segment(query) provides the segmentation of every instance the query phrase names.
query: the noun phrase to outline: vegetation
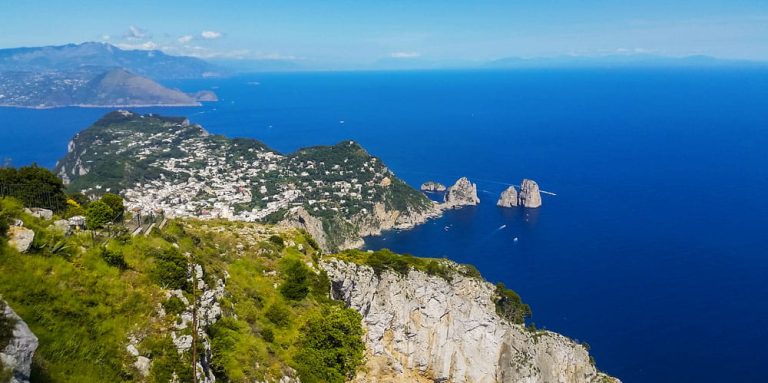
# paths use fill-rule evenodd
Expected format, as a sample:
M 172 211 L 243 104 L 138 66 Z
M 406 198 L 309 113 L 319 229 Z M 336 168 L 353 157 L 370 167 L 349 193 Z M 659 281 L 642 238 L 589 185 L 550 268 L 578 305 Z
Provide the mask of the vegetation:
M 50 170 L 34 165 L 22 167 L 17 169 L 9 167 L 0 168 L 0 197 L 13 197 L 23 202 L 25 206 L 32 207 L 39 207 L 51 209 L 55 211 L 63 211 L 66 206 L 66 199 L 65 188 L 62 181 L 54 174 Z
M 300 374 L 302 382 L 309 383 L 342 383 L 351 378 L 363 359 L 364 344 L 362 340 L 363 332 L 360 324 L 362 317 L 356 311 L 332 306 L 310 318 L 304 326 L 299 344 L 301 348 L 295 357 L 297 370 Z
M 287 264 L 284 268 L 285 280 L 278 291 L 287 299 L 296 301 L 304 299 L 309 293 L 309 286 L 310 270 L 299 260 L 294 259 L 287 261 Z
M 496 286 L 496 298 L 495 302 L 497 314 L 513 323 L 524 324 L 526 319 L 530 317 L 532 313 L 529 305 L 523 303 L 519 295 L 515 292 L 509 289 L 507 289 L 503 283 L 499 282 Z
M 111 208 L 105 203 L 101 201 L 92 202 L 85 211 L 85 219 L 86 227 L 90 229 L 101 229 L 111 222 L 115 214 Z
M 123 198 L 118 195 L 110 193 L 105 193 L 100 199 L 100 201 L 107 205 L 111 209 L 112 213 L 111 221 L 116 221 L 122 218 L 125 209 L 123 201 Z
M 13 336 L 13 330 L 16 324 L 15 320 L 4 315 L 5 310 L 6 306 L 4 301 L 0 300 L 0 350 L 4 349 L 9 343 Z
M 434 276 L 438 276 L 449 281 L 457 274 L 469 277 L 480 278 L 480 275 L 476 268 L 470 265 L 462 265 L 442 259 L 435 259 L 415 257 L 409 254 L 397 254 L 387 249 L 383 249 L 371 252 L 367 252 L 353 249 L 354 250 L 347 250 L 332 256 L 343 260 L 366 265 L 371 267 L 378 276 L 385 270 L 391 270 L 398 274 L 405 276 L 412 270 L 418 270 Z

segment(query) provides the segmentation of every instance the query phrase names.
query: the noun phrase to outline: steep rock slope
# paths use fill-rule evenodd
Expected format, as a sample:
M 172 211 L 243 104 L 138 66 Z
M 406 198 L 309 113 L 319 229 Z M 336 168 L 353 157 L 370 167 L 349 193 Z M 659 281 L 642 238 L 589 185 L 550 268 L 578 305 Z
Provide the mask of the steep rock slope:
M 0 344 L 0 378 L 4 377 L 4 373 L 10 375 L 10 383 L 28 383 L 31 373 L 32 359 L 37 348 L 38 344 L 38 339 L 31 331 L 25 322 L 4 302 L 0 299 L 0 320 L 11 329 L 10 338 L 6 344 Z M 3 334 L 0 334 L 0 341 L 3 341 Z M 0 326 L 0 332 L 4 329 Z
M 495 286 L 478 278 L 454 274 L 450 280 L 412 269 L 404 276 L 389 270 L 377 273 L 371 267 L 350 262 L 333 259 L 322 264 L 332 283 L 332 295 L 361 313 L 367 333 L 365 339 L 369 353 L 367 369 L 370 373 L 360 373 L 357 382 L 429 381 L 478 383 L 505 382 L 557 382 L 566 383 L 589 382 L 619 382 L 595 370 L 585 347 L 561 335 L 547 331 L 531 331 L 520 325 L 510 323 L 498 316 L 493 299 Z

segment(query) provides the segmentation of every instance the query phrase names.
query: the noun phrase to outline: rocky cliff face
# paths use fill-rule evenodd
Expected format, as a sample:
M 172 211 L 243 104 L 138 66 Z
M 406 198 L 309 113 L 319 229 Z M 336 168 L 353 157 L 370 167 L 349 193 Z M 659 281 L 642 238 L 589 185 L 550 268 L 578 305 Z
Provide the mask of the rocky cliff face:
M 385 270 L 378 277 L 370 267 L 333 259 L 322 264 L 332 282 L 332 296 L 363 314 L 363 324 L 366 329 L 367 365 L 356 378 L 355 382 L 458 382 L 475 383 L 508 382 L 553 382 L 566 383 L 589 382 L 619 382 L 597 371 L 584 347 L 565 337 L 548 331 L 532 331 L 506 321 L 497 316 L 493 300 L 494 286 L 481 280 L 456 274 L 450 282 L 440 277 L 413 270 L 405 277 Z
M 518 206 L 518 194 L 514 186 L 509 186 L 506 190 L 502 192 L 498 201 L 497 202 L 497 206 L 504 207 L 513 207 Z
M 429 181 L 424 183 L 420 186 L 420 190 L 424 191 L 433 192 L 442 192 L 446 191 L 446 187 L 443 184 L 432 181 Z
M 529 208 L 537 208 L 541 206 L 542 202 L 539 188 L 538 184 L 534 181 L 528 179 L 524 179 L 521 184 L 519 196 L 519 205 Z
M 476 185 L 470 182 L 466 177 L 462 177 L 452 186 L 448 188 L 445 197 L 445 207 L 449 208 L 463 206 L 476 205 L 480 203 L 480 201 L 477 195 L 477 189 Z
M 37 348 L 38 344 L 38 339 L 31 331 L 23 320 L 6 304 L 0 300 L 0 314 L 14 325 L 11 338 L 7 345 L 0 345 L 0 376 L 8 370 L 11 370 L 11 376 L 10 383 L 28 383 L 30 379 L 32 359 Z

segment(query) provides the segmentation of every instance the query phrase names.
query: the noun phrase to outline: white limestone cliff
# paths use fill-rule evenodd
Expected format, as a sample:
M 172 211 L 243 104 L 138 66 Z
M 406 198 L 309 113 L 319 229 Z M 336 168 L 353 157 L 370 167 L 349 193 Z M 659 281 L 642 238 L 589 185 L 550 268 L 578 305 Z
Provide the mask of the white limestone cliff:
M 528 179 L 524 179 L 520 186 L 519 201 L 519 205 L 528 208 L 536 208 L 541 207 L 542 203 L 540 191 L 538 184 L 534 181 Z
M 506 190 L 502 192 L 498 201 L 497 202 L 497 206 L 504 207 L 513 207 L 518 206 L 518 194 L 514 186 L 509 186 Z
M 354 382 L 431 382 L 476 383 L 507 382 L 533 383 L 544 382 L 575 383 L 620 382 L 597 371 L 585 347 L 561 335 L 547 331 L 531 331 L 520 325 L 510 323 L 497 315 L 494 302 L 495 286 L 482 280 L 457 274 L 450 281 L 412 269 L 406 277 L 386 270 L 378 276 L 367 266 L 332 259 L 321 264 L 332 282 L 332 296 L 359 312 L 363 317 L 367 353 L 366 364 Z
M 479 204 L 480 200 L 477 195 L 477 186 L 469 181 L 466 177 L 459 178 L 455 184 L 447 189 L 445 197 L 444 208 L 450 208 L 462 206 L 470 206 Z

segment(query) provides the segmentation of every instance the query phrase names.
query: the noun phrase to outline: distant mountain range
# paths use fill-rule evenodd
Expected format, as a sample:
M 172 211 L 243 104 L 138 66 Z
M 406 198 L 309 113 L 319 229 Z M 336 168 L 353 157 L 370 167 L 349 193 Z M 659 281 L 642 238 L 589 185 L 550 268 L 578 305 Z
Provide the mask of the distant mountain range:
M 171 56 L 159 51 L 123 50 L 109 44 L 99 43 L 84 43 L 32 48 L 0 49 L 0 106 L 45 108 L 69 106 L 112 106 L 116 107 L 155 106 L 198 106 L 200 101 L 215 101 L 216 97 L 211 91 L 205 91 L 189 94 L 160 85 L 154 80 L 184 79 L 201 78 L 219 75 L 223 72 L 215 66 L 197 58 L 176 56 Z

